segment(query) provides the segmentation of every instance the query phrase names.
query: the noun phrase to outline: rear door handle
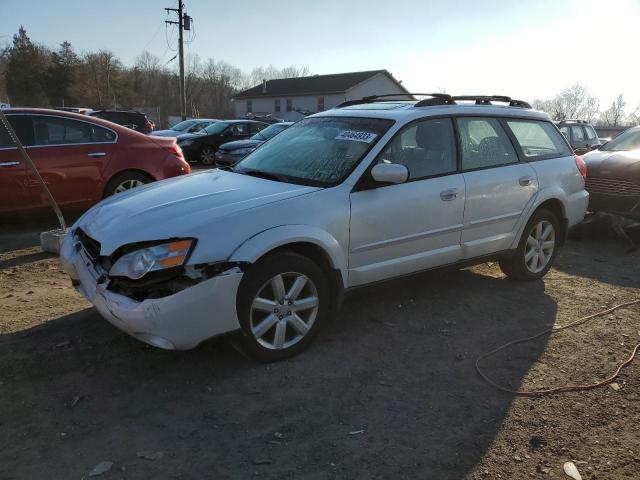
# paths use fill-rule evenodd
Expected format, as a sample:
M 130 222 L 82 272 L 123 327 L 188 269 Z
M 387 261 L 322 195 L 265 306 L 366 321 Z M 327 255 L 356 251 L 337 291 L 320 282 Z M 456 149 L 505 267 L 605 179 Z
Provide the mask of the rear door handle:
M 15 166 L 19 165 L 19 162 L 1 162 L 0 165 L 0 167 L 8 167 Z
M 532 178 L 529 176 L 519 177 L 519 184 L 522 186 L 527 186 L 531 185 L 532 181 Z
M 102 157 L 106 155 L 106 153 L 104 152 L 94 152 L 96 153 L 91 153 L 87 154 L 87 156 L 92 157 Z
M 454 200 L 457 196 L 458 190 L 454 188 L 455 189 L 450 189 L 440 192 L 440 197 L 442 201 L 450 201 Z

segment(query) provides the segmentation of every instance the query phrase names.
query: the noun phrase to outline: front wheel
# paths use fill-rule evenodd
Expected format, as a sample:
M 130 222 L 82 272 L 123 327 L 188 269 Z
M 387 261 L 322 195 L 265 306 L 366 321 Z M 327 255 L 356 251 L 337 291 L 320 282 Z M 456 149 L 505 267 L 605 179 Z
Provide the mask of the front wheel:
M 105 197 L 120 193 L 139 186 L 149 183 L 153 181 L 149 176 L 139 172 L 132 171 L 130 172 L 122 172 L 111 179 L 105 189 Z
M 241 341 L 247 353 L 259 361 L 272 362 L 296 355 L 308 347 L 329 312 L 329 285 L 323 270 L 314 262 L 308 258 L 292 252 L 283 252 L 274 254 L 260 261 L 251 267 L 240 285 L 237 301 L 237 309 L 241 327 Z
M 208 146 L 205 146 L 201 149 L 200 154 L 200 162 L 204 165 L 214 165 L 215 163 L 215 151 L 212 147 Z
M 501 269 L 506 276 L 519 280 L 534 280 L 543 277 L 551 267 L 558 251 L 559 243 L 559 221 L 553 212 L 543 209 L 536 212 L 529 221 L 526 226 L 514 255 L 499 262 Z

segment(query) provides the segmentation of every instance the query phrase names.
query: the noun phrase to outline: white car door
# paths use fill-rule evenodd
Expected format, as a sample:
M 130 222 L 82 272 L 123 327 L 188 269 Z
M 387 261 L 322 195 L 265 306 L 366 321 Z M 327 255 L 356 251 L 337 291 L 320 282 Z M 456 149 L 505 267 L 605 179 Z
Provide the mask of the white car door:
M 398 163 L 406 166 L 409 171 L 409 178 L 406 183 L 393 185 L 378 185 L 368 175 L 350 195 L 351 211 L 349 256 L 349 286 L 356 286 L 455 262 L 461 259 L 460 245 L 465 195 L 464 177 L 457 170 L 455 139 L 452 120 L 448 118 L 415 121 L 396 134 L 374 163 Z
M 466 189 L 466 198 L 462 237 L 463 258 L 469 259 L 509 249 L 517 233 L 516 228 L 520 219 L 528 204 L 538 189 L 538 180 L 534 169 L 527 162 L 520 162 L 514 146 L 499 120 L 494 118 L 462 117 L 456 120 L 460 139 L 461 155 L 461 163 Z

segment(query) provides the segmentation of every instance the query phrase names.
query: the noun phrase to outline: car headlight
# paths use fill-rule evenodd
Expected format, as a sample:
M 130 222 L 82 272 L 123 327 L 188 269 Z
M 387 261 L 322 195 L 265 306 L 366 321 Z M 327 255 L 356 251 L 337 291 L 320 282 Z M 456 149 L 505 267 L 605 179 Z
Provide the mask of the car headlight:
M 134 251 L 126 254 L 121 257 L 114 263 L 109 272 L 109 276 L 122 276 L 136 280 L 141 278 L 149 272 L 182 266 L 185 262 L 195 240 L 184 239 L 151 246 Z
M 236 150 L 232 152 L 235 155 L 245 155 L 252 152 L 255 149 L 252 147 L 248 147 L 250 148 L 241 148 Z

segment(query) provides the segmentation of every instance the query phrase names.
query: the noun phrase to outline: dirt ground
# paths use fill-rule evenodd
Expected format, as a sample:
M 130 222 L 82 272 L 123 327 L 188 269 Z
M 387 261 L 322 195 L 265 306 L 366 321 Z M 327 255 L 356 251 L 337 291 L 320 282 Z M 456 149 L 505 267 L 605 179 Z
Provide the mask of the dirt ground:
M 97 478 L 130 479 L 228 479 L 244 478 L 367 479 L 484 479 L 565 478 L 562 463 L 573 460 L 584 479 L 640 479 L 640 357 L 618 377 L 617 386 L 537 398 L 518 398 L 495 390 L 479 378 L 473 361 L 484 352 L 506 342 L 640 296 L 640 252 L 627 254 L 617 242 L 569 241 L 545 281 L 518 283 L 506 280 L 495 263 L 462 270 L 433 272 L 356 291 L 348 297 L 340 314 L 323 330 L 310 350 L 295 359 L 272 365 L 256 364 L 237 352 L 226 338 L 212 340 L 189 352 L 166 352 L 146 346 L 115 329 L 76 293 L 52 256 L 40 252 L 35 234 L 5 233 L 0 240 L 0 326 L 0 479 L 84 479 L 99 462 L 113 462 L 111 469 Z M 572 329 L 513 347 L 482 363 L 487 372 L 506 386 L 532 388 L 591 382 L 606 377 L 640 340 L 640 304 Z

